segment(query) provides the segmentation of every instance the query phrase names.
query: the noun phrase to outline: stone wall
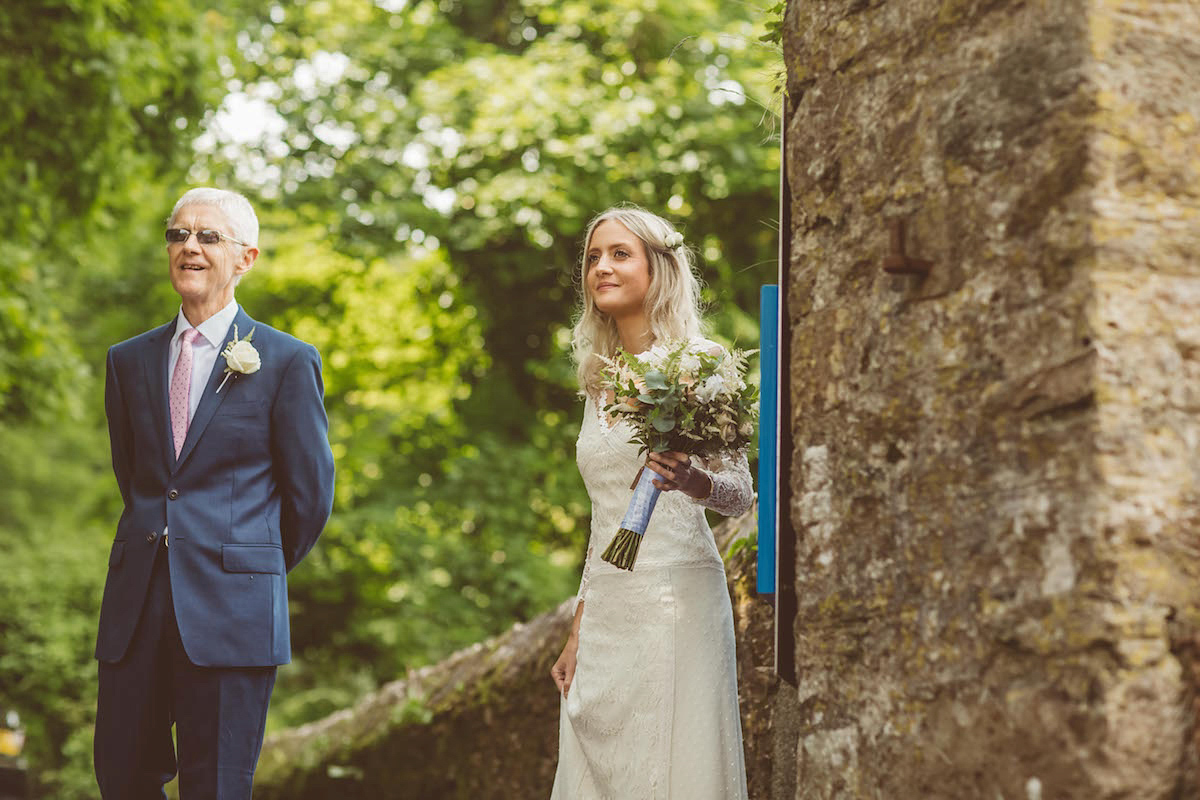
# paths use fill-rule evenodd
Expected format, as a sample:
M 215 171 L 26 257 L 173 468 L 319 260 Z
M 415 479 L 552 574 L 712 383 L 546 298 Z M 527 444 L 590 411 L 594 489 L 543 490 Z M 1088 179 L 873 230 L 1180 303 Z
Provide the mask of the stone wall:
M 1200 4 L 1095 0 L 791 0 L 784 24 L 789 101 L 787 165 L 792 213 L 787 307 L 790 320 L 792 429 L 791 520 L 797 536 L 796 695 L 795 784 L 773 798 L 1192 798 L 1200 796 L 1197 769 L 1197 636 L 1200 607 L 1200 168 Z M 927 278 L 883 274 L 891 220 L 906 221 L 908 254 L 935 262 Z

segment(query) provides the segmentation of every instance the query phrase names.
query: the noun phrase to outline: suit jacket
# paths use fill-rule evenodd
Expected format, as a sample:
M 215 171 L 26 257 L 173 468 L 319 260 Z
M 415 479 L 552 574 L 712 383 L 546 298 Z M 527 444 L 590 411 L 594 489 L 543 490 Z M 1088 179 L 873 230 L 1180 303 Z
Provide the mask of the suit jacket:
M 168 529 L 168 559 L 175 614 L 182 642 L 191 661 L 201 666 L 271 666 L 291 661 L 286 575 L 314 545 L 330 514 L 333 494 L 333 463 L 324 408 L 320 358 L 314 347 L 253 320 L 240 307 L 234 321 L 242 337 L 254 329 L 252 343 L 261 356 L 261 370 L 248 375 L 233 373 L 218 394 L 226 359 L 218 356 L 178 457 L 174 454 L 170 424 L 167 366 L 174 321 L 112 347 L 108 352 L 105 402 L 115 474 L 124 504 L 110 555 L 95 656 L 105 662 L 120 661 L 134 635 L 164 527 Z

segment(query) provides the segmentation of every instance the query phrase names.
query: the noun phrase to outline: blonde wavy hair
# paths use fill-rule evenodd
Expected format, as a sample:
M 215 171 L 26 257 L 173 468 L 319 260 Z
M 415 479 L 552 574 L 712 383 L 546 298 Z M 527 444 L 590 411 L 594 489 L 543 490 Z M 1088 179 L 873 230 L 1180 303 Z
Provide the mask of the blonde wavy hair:
M 580 305 L 572 337 L 572 349 L 581 390 L 593 392 L 599 388 L 599 373 L 603 363 L 601 357 L 613 357 L 621 345 L 615 320 L 597 308 L 586 279 L 588 270 L 587 255 L 594 231 L 601 223 L 612 220 L 619 223 L 639 238 L 645 247 L 649 268 L 649 286 L 643 303 L 652 339 L 647 344 L 693 338 L 701 335 L 703 327 L 700 304 L 700 283 L 695 273 L 689 248 L 682 244 L 669 248 L 667 241 L 683 239 L 667 219 L 635 206 L 617 206 L 604 211 L 593 218 L 587 227 L 578 275 L 580 291 Z

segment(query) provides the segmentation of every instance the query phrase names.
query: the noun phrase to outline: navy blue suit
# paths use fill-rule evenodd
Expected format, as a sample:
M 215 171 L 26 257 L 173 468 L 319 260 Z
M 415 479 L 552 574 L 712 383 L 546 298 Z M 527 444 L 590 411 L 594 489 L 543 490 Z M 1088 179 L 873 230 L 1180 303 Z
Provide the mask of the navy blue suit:
M 291 660 L 286 575 L 313 547 L 330 514 L 333 494 L 333 461 L 328 440 L 319 355 L 312 346 L 255 321 L 239 308 L 234 324 L 243 338 L 253 329 L 252 343 L 262 358 L 260 371 L 247 375 L 233 373 L 218 394 L 226 360 L 218 356 L 179 454 L 175 457 L 170 426 L 167 365 L 175 320 L 109 349 L 105 398 L 114 470 L 124 505 L 109 560 L 95 653 L 102 666 L 96 742 L 97 774 L 106 797 L 162 797 L 153 776 L 140 779 L 149 789 L 124 788 L 117 776 L 133 768 L 169 778 L 174 764 L 162 753 L 170 744 L 115 743 L 138 714 L 167 714 L 167 736 L 171 722 L 177 722 L 181 782 L 187 774 L 182 716 L 191 680 L 204 681 L 230 667 L 230 674 L 269 675 L 261 715 L 274 680 L 274 667 Z M 255 749 L 248 768 L 251 776 L 262 734 L 262 720 L 256 717 L 246 724 L 257 728 L 257 745 L 251 730 L 236 748 L 223 741 L 213 749 Z M 136 696 L 140 672 L 147 672 L 145 693 L 162 691 L 161 703 Z M 159 751 L 131 763 L 128 748 Z M 223 718 L 217 727 L 239 724 L 237 719 Z M 150 686 L 166 675 L 172 686 Z M 137 711 L 146 702 L 163 708 Z M 172 656 L 166 649 L 168 640 L 177 649 Z

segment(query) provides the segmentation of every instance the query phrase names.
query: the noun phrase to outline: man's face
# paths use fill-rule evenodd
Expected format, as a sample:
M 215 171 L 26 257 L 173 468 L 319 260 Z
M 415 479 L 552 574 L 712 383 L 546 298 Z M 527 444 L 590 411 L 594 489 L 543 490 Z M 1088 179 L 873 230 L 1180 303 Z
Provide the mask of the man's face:
M 167 244 L 170 278 L 174 289 L 186 303 L 200 305 L 216 311 L 232 301 L 237 278 L 251 268 L 258 253 L 258 249 L 245 247 L 223 238 L 214 244 L 201 244 L 193 233 L 185 242 Z M 233 235 L 228 219 L 220 209 L 207 205 L 188 205 L 181 208 L 168 227 L 187 229 L 191 231 L 216 230 L 228 236 Z

